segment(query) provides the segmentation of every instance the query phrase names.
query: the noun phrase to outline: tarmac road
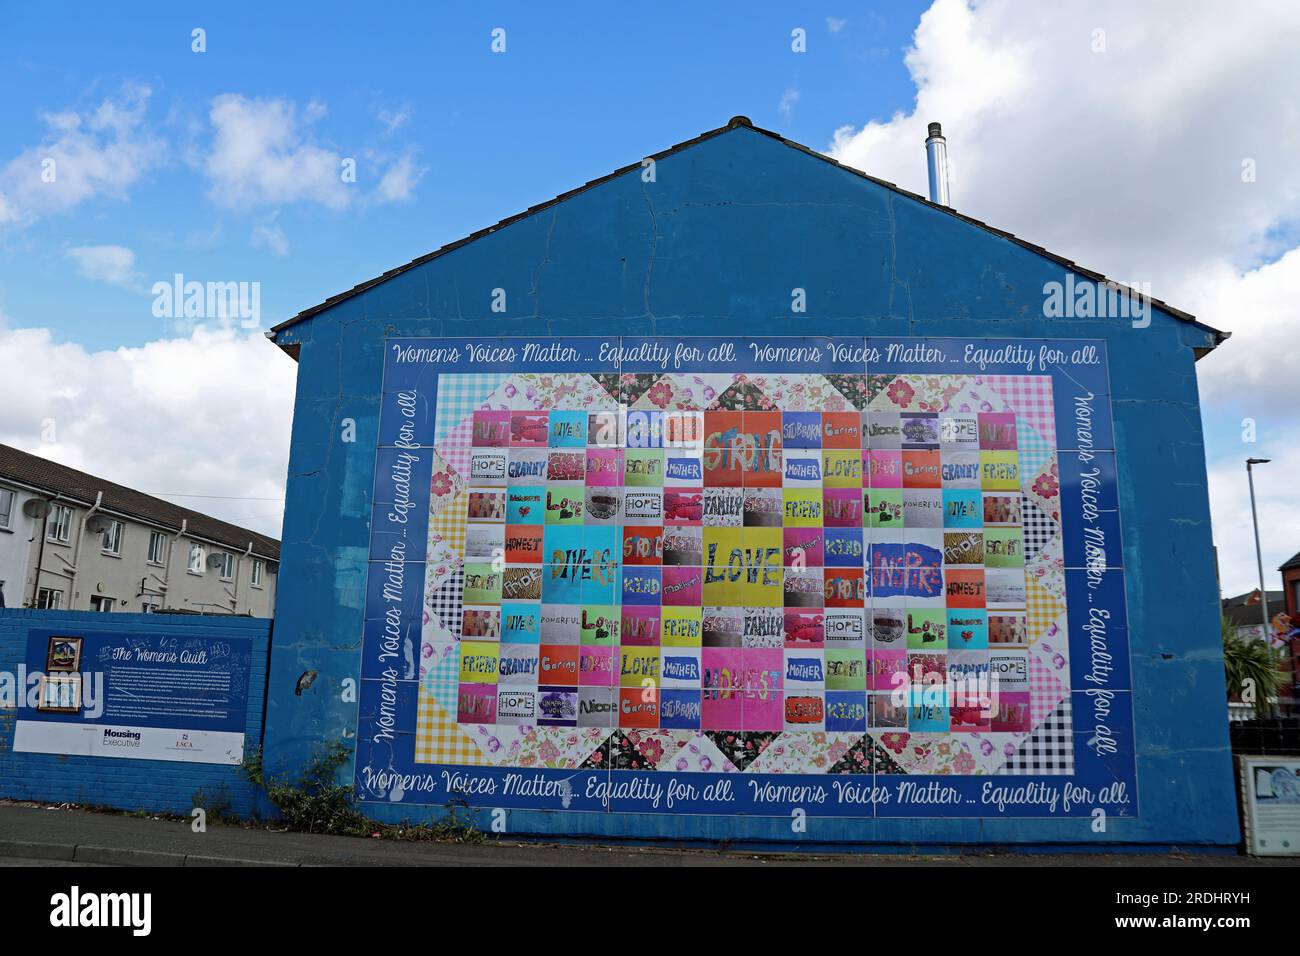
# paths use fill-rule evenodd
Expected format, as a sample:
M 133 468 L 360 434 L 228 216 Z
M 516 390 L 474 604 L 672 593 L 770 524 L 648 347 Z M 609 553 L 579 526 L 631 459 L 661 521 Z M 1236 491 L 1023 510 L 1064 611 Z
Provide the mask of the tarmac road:
M 1198 853 L 1194 850 L 1173 853 L 1043 854 L 976 853 L 935 855 L 918 848 L 918 853 L 766 854 L 734 850 L 659 847 L 537 844 L 491 839 L 482 844 L 431 843 L 315 835 L 213 824 L 203 833 L 192 833 L 189 823 L 31 804 L 0 803 L 0 866 L 377 866 L 613 866 L 617 867 L 852 866 L 1058 866 L 1063 865 L 1152 866 L 1293 866 L 1300 863 L 1296 858 L 1254 859 L 1246 856 Z

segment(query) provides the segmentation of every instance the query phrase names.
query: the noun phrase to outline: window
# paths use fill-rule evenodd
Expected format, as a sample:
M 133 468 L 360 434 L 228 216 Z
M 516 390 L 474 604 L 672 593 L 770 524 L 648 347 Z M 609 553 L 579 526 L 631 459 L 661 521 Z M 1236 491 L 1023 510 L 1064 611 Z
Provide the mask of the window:
M 11 524 L 12 514 L 14 499 L 14 492 L 7 489 L 0 489 L 0 529 L 8 529 Z
M 233 578 L 234 564 L 234 556 L 228 552 L 221 555 L 220 576 L 223 580 L 229 580 Z
M 150 535 L 147 558 L 148 563 L 163 565 L 166 552 L 166 536 L 161 532 L 153 531 Z
M 46 533 L 47 541 L 59 543 L 67 543 L 70 535 L 72 516 L 72 511 L 70 507 L 54 504 L 51 508 L 46 519 Z
M 263 561 L 259 559 L 254 559 L 252 563 L 250 582 L 253 587 L 262 587 L 263 565 Z
M 156 601 L 144 601 L 141 605 L 141 612 L 146 614 L 153 613 L 158 613 L 160 606 Z
M 99 595 L 95 595 L 90 597 L 90 608 L 92 611 L 104 613 L 112 612 L 115 602 L 115 598 Z
M 189 552 L 187 569 L 191 573 L 202 574 L 204 569 L 204 549 L 202 545 L 196 542 L 191 542 Z
M 112 520 L 103 534 L 102 548 L 103 552 L 114 555 L 120 555 L 121 549 L 123 526 L 120 521 Z
M 38 590 L 36 606 L 39 609 L 46 609 L 55 610 L 62 608 L 63 591 L 51 588 L 41 588 Z

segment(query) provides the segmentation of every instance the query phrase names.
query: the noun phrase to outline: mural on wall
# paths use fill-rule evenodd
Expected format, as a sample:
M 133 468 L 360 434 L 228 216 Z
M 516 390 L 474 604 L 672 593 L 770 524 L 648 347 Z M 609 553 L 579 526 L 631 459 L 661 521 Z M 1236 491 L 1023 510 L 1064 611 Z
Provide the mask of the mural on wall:
M 1104 342 L 862 338 L 621 339 L 395 339 L 386 343 L 358 733 L 357 789 L 360 799 L 445 805 L 639 812 L 939 816 L 1136 814 L 1121 543 Z

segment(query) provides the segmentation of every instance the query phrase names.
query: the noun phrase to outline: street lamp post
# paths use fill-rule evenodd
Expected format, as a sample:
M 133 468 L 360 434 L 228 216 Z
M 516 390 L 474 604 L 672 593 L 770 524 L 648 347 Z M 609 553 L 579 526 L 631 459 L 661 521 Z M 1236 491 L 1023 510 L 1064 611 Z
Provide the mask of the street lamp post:
M 1267 598 L 1267 592 L 1265 586 L 1257 516 L 1253 480 L 1252 466 L 1258 464 L 1269 463 L 1271 459 L 1248 458 L 1246 462 L 1248 475 L 1256 551 L 1260 590 L 1260 602 L 1263 627 L 1263 637 L 1268 647 L 1270 622 L 1268 617 Z

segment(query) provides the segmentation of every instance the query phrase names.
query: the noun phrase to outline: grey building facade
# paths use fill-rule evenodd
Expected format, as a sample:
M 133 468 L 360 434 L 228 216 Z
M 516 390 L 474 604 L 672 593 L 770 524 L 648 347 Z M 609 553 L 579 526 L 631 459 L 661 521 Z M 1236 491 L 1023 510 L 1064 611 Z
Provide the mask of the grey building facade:
M 184 612 L 272 617 L 274 611 L 279 557 L 278 540 L 5 445 L 0 445 L 0 591 L 5 606 L 112 612 Z

